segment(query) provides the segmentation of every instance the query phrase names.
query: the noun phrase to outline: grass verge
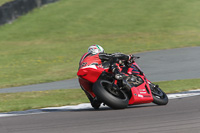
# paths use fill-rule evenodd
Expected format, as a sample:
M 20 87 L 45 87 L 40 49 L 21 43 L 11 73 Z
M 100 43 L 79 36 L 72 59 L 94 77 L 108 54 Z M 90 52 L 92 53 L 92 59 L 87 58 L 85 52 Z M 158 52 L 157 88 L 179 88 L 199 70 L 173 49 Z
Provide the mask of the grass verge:
M 23 110 L 40 108 L 44 107 L 55 106 L 69 105 L 73 105 L 85 102 L 89 102 L 85 96 L 81 89 L 62 89 L 60 90 L 42 91 L 28 92 L 12 93 L 0 94 L 0 112 L 20 111 Z
M 184 47 L 195 46 L 200 46 L 200 35 L 199 24 L 200 14 L 200 0 L 169 0 L 165 1 L 155 0 L 85 0 L 60 0 L 58 2 L 46 5 L 38 9 L 32 11 L 26 15 L 20 17 L 11 24 L 0 26 L 0 82 L 0 88 L 54 81 L 72 78 L 76 76 L 76 74 L 80 57 L 87 51 L 88 46 L 96 43 L 102 45 L 107 53 L 117 52 L 122 52 L 128 54 L 136 52 Z
M 1 6 L 6 3 L 8 2 L 15 1 L 13 0 L 1 0 L 0 2 L 0 6 Z
M 0 94 L 0 112 L 20 111 L 23 110 L 40 108 L 54 106 L 70 105 L 74 105 L 82 103 L 86 103 L 89 102 L 89 101 L 82 90 L 80 89 L 60 89 L 62 90 L 58 90 L 42 91 L 32 92 L 14 93 Z M 191 79 L 189 80 L 177 80 L 173 81 L 155 82 L 167 93 L 171 93 L 184 91 L 192 89 L 196 89 L 200 88 L 200 79 Z

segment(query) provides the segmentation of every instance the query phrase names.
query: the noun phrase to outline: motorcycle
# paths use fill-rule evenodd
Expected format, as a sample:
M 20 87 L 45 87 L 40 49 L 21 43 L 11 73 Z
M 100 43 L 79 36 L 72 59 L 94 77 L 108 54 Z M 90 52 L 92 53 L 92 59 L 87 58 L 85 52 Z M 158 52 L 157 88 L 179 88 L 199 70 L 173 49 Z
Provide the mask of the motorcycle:
M 148 80 L 145 75 L 135 61 L 135 60 L 139 58 L 139 57 L 134 56 L 133 60 L 134 61 L 129 64 L 125 63 L 121 63 L 120 68 L 122 73 L 124 73 L 123 80 L 117 80 L 114 76 L 114 74 L 109 70 L 111 69 L 107 68 L 106 69 L 101 66 L 96 65 L 92 65 L 81 67 L 77 73 L 79 81 L 81 87 L 85 92 L 88 97 L 92 99 L 97 99 L 100 103 L 104 103 L 105 104 L 111 108 L 116 109 L 123 109 L 131 105 L 150 103 L 152 102 L 158 105 L 166 105 L 168 102 L 168 98 L 166 94 L 160 89 L 158 85 L 155 85 Z M 129 66 L 133 66 L 138 70 L 139 74 L 136 75 L 131 72 L 132 71 L 131 67 L 127 67 Z M 98 109 L 98 106 L 93 108 Z

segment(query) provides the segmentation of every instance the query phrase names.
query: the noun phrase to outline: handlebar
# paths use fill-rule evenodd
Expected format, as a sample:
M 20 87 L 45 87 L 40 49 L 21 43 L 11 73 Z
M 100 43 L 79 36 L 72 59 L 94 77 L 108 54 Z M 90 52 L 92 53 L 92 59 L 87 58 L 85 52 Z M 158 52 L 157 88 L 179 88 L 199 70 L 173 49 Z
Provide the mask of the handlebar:
M 132 55 L 133 58 L 131 59 L 135 60 L 141 58 L 138 56 Z

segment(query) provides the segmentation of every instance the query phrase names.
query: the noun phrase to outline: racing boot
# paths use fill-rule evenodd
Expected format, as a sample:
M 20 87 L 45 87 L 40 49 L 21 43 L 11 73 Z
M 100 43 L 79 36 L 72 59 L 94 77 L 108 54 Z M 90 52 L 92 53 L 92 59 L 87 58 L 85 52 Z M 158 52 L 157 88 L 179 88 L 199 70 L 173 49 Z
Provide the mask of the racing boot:
M 102 103 L 98 101 L 96 97 L 94 98 L 93 99 L 91 102 L 92 107 L 96 110 L 99 109 L 99 108 L 101 104 Z

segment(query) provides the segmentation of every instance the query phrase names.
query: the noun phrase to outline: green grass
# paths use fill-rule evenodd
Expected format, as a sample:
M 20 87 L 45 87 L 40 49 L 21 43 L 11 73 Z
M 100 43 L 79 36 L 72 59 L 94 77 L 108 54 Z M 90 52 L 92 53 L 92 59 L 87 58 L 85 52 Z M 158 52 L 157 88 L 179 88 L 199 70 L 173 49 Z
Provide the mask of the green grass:
M 74 105 L 82 103 L 88 103 L 89 101 L 84 93 L 81 89 L 63 89 L 61 90 L 56 90 L 44 91 L 32 92 L 14 93 L 0 94 L 0 112 L 21 111 L 21 110 L 34 109 L 46 107 L 56 106 L 69 105 Z M 163 90 L 167 93 L 171 93 L 184 91 L 192 89 L 199 89 L 200 87 L 200 79 L 191 79 L 189 80 L 177 80 L 173 81 L 157 82 L 162 89 Z
M 67 79 L 76 77 L 76 74 L 80 57 L 87 51 L 87 47 L 96 43 L 102 45 L 107 53 L 118 52 L 122 52 L 127 54 L 146 51 L 194 46 L 200 46 L 200 22 L 199 24 L 200 16 L 200 1 L 196 0 L 169 0 L 165 1 L 155 0 L 103 0 L 99 1 L 89 0 L 61 0 L 58 2 L 47 5 L 35 10 L 24 16 L 18 19 L 11 24 L 7 24 L 0 27 L 0 81 L 0 88 L 45 82 Z
M 154 83 L 159 85 L 162 90 L 163 87 L 163 90 L 167 93 L 172 93 L 186 91 L 193 89 L 200 89 L 200 79 L 189 79 L 185 80 L 178 80 L 168 81 L 156 82 Z
M 23 110 L 40 108 L 45 107 L 53 106 L 72 105 L 78 104 L 84 102 L 89 102 L 84 93 L 81 89 L 65 89 L 61 90 L 56 90 L 46 91 L 28 92 L 14 93 L 0 94 L 0 112 L 20 111 Z
M 0 2 L 0 6 L 2 6 L 4 4 L 8 2 L 12 1 L 14 0 L 1 0 Z

